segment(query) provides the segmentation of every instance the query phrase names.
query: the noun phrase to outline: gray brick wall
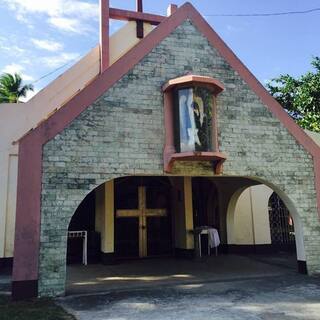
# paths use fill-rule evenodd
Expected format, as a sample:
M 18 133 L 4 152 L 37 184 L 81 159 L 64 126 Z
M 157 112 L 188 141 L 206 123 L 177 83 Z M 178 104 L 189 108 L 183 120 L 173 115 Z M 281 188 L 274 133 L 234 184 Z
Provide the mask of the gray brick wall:
M 312 159 L 287 131 L 277 119 L 275 119 L 259 99 L 230 67 L 227 63 L 190 22 L 186 21 L 147 55 L 125 76 L 77 118 L 62 132 L 44 146 L 43 153 L 43 177 L 41 211 L 41 235 L 39 281 L 40 295 L 46 296 L 63 294 L 65 281 L 66 234 L 69 222 L 76 208 L 86 195 L 100 184 L 110 179 L 127 175 L 164 175 L 162 162 L 164 139 L 162 85 L 168 80 L 190 72 L 216 78 L 224 84 L 226 89 L 219 97 L 218 112 L 219 140 L 221 151 L 226 153 L 228 157 L 224 167 L 224 175 L 232 175 L 258 178 L 271 183 L 287 195 L 301 217 L 304 228 L 304 237 L 309 271 L 314 272 L 320 268 L 319 225 L 316 209 L 313 166 Z M 213 175 L 210 166 L 186 163 L 175 168 L 175 174 Z

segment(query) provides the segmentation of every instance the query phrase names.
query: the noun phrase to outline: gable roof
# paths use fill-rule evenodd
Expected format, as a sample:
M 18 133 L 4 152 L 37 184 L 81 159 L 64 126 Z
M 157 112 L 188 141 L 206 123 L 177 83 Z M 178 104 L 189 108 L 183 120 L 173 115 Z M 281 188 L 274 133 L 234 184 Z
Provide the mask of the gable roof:
M 283 109 L 279 103 L 271 96 L 263 86 L 248 69 L 237 57 L 205 20 L 200 14 L 190 3 L 186 3 L 177 10 L 174 14 L 167 18 L 161 23 L 137 45 L 104 72 L 97 77 L 94 81 L 77 94 L 60 109 L 29 133 L 44 129 L 43 144 L 50 140 L 61 131 L 100 96 L 112 86 L 157 45 L 185 20 L 190 19 L 203 35 L 208 39 L 212 46 L 216 48 L 220 54 L 250 87 L 268 108 L 283 124 L 296 139 L 312 155 L 319 155 L 319 148 L 315 142 L 299 127 Z

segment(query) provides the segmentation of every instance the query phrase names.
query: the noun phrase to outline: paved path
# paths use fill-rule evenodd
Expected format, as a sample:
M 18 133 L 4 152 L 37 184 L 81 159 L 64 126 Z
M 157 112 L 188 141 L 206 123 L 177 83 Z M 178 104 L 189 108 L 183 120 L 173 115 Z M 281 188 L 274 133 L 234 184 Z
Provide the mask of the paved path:
M 168 258 L 132 260 L 118 263 L 119 264 L 106 266 L 100 264 L 84 266 L 78 265 L 68 266 L 67 289 L 67 295 L 112 291 L 128 290 L 158 286 L 169 286 L 186 283 L 205 283 L 211 281 L 234 280 L 254 278 L 264 276 L 277 276 L 296 272 L 296 261 L 294 256 L 282 255 L 260 255 L 252 256 L 226 255 L 213 256 L 195 260 Z
M 320 319 L 320 279 L 289 273 L 287 276 L 261 277 L 257 279 L 177 285 L 169 287 L 149 288 L 103 294 L 96 294 L 63 298 L 57 301 L 79 319 L 84 320 L 92 319 L 99 320 L 158 320 L 162 319 L 197 320 L 201 319 L 211 320 L 215 319 L 224 320 L 293 320 L 301 319 L 310 320 Z

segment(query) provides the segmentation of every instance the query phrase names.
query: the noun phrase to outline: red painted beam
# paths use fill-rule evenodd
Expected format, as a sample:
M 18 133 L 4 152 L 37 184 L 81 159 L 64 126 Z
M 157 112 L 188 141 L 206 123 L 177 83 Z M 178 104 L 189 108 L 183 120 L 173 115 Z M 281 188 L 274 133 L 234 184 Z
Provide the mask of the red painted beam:
M 100 72 L 103 73 L 109 66 L 109 0 L 100 0 Z
M 161 23 L 166 17 L 164 16 L 145 13 L 125 10 L 119 9 L 111 8 L 110 7 L 109 12 L 110 19 L 120 20 L 131 21 L 136 21 L 140 20 L 146 22 L 147 22 L 153 25 L 157 25 Z

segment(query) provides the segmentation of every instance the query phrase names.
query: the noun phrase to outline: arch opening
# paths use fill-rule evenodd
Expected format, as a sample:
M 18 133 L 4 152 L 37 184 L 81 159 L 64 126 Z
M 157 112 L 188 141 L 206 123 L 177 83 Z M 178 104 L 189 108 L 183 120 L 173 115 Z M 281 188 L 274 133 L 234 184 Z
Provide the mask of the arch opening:
M 288 253 L 292 253 L 297 261 L 299 273 L 307 274 L 306 259 L 303 236 L 302 221 L 293 203 L 287 195 L 276 187 L 269 183 L 259 180 L 262 184 L 245 188 L 240 188 L 234 192 L 230 199 L 227 212 L 228 242 L 231 246 L 234 245 L 253 244 L 254 248 L 254 252 Z M 246 221 L 250 221 L 250 226 L 246 231 L 246 236 L 241 238 L 239 234 L 243 225 L 243 220 L 241 224 L 242 216 L 246 216 Z
M 100 290 L 106 286 L 110 289 L 131 283 L 139 285 L 154 281 L 172 281 L 178 279 L 176 268 L 179 264 L 177 258 L 187 258 L 185 280 L 199 276 L 198 271 L 191 269 L 195 267 L 188 264 L 199 260 L 199 247 L 201 247 L 201 259 L 205 259 L 209 272 L 219 271 L 226 277 L 231 274 L 232 266 L 236 264 L 240 266 L 238 271 L 245 272 L 249 276 L 257 274 L 256 263 L 265 263 L 268 270 L 268 260 L 248 260 L 262 248 L 264 254 L 273 255 L 268 208 L 268 202 L 271 195 L 276 192 L 290 212 L 295 228 L 295 239 L 298 261 L 305 262 L 301 222 L 292 202 L 286 195 L 271 184 L 256 178 L 235 177 L 128 176 L 108 181 L 89 192 L 71 217 L 68 232 L 87 231 L 87 267 L 81 267 L 83 260 L 83 239 L 68 239 L 67 262 L 67 293 L 83 293 L 89 290 Z M 210 248 L 209 236 L 205 234 L 199 238 L 197 232 L 203 227 L 217 229 L 220 241 L 216 256 L 215 248 Z M 244 215 L 238 217 L 240 200 L 245 204 Z M 230 265 L 223 272 L 215 269 L 225 265 L 228 260 Z M 113 264 L 117 265 L 117 277 L 114 273 Z M 260 211 L 257 215 L 252 211 Z M 133 269 L 138 273 L 133 275 Z M 249 189 L 256 188 L 255 192 Z M 157 269 L 157 263 L 161 270 Z

